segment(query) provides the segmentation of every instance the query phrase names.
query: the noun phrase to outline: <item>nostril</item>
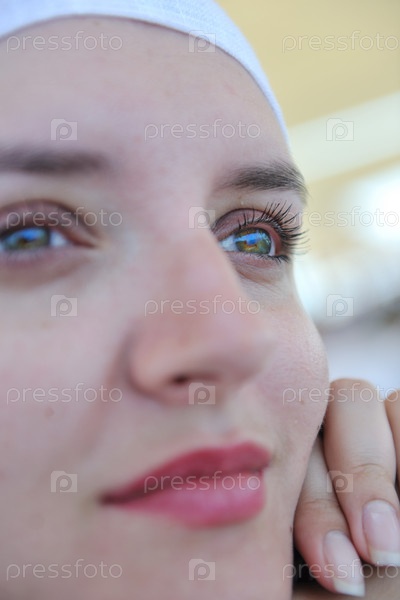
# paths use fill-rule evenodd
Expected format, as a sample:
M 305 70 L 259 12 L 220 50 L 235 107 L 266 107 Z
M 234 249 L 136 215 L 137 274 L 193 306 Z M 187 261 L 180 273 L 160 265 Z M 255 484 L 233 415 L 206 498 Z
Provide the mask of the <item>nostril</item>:
M 209 383 L 215 383 L 216 379 L 215 374 L 214 376 L 210 373 L 205 373 L 202 375 L 198 374 L 188 375 L 183 375 L 185 374 L 175 376 L 171 380 L 172 385 L 185 386 L 190 386 L 191 384 L 202 385 L 206 385 Z
M 173 380 L 173 383 L 176 384 L 181 385 L 185 384 L 189 381 L 189 377 L 184 375 L 178 375 L 180 376 L 176 376 Z

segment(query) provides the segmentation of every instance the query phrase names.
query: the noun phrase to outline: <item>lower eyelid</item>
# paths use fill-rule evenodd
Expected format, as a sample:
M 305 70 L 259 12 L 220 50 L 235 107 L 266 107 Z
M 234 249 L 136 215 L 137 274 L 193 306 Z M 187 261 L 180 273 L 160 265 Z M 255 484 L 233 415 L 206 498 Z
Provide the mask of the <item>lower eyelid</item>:
M 90 265 L 102 260 L 101 257 L 94 248 L 78 248 L 71 245 L 65 247 L 47 250 L 36 250 L 25 254 L 21 253 L 17 256 L 4 255 L 0 254 L 0 285 L 10 287 L 16 286 L 19 289 L 30 289 L 72 274 L 79 270 L 91 268 L 88 272 L 88 278 L 93 269 Z
M 226 257 L 230 260 L 232 267 L 244 281 L 250 280 L 263 285 L 276 284 L 282 280 L 290 270 L 292 262 L 291 257 L 273 257 L 254 254 L 232 253 L 226 253 Z

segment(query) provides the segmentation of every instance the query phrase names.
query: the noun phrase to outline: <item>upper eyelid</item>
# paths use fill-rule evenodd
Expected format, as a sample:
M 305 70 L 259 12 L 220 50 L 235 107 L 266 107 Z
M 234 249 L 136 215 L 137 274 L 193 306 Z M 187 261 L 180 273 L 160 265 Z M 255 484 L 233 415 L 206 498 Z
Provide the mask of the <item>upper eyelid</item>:
M 269 224 L 280 238 L 282 249 L 281 256 L 286 256 L 290 259 L 299 248 L 301 242 L 306 241 L 305 234 L 307 233 L 303 230 L 301 216 L 303 215 L 301 211 L 291 213 L 292 208 L 292 204 L 282 204 L 277 202 L 273 202 L 266 205 L 263 210 L 259 210 L 252 207 L 242 207 L 229 212 L 218 219 L 212 229 L 215 230 L 220 222 L 230 215 L 241 216 L 241 220 L 237 221 L 235 228 L 230 228 L 228 235 L 223 239 L 248 228 L 256 227 L 258 223 L 262 223 Z M 248 215 L 252 216 L 248 220 Z
M 25 200 L 18 202 L 16 202 L 0 208 L 0 222 L 7 222 L 10 215 L 15 215 L 22 219 L 23 223 L 26 220 L 33 219 L 39 215 L 51 216 L 49 214 L 69 214 L 74 215 L 74 210 L 56 202 L 43 200 L 36 200 L 30 201 Z
M 282 203 L 274 201 L 269 203 L 262 209 L 247 206 L 239 207 L 219 217 L 212 226 L 212 230 L 217 229 L 220 224 L 228 217 L 233 216 L 238 219 L 238 229 L 240 229 L 248 224 L 259 223 L 274 223 L 282 229 L 286 224 L 288 229 L 295 231 L 302 229 L 302 211 L 295 210 L 291 214 L 293 203 Z
M 78 245 L 86 247 L 93 247 L 99 240 L 98 232 L 96 227 L 91 227 L 83 221 L 81 215 L 77 214 L 75 210 L 62 203 L 43 199 L 36 201 L 21 201 L 0 209 L 0 235 L 9 232 L 31 227 L 39 227 L 51 229 L 56 229 L 68 237 L 71 245 Z M 14 222 L 10 221 L 11 214 L 15 216 Z
M 30 197 L 29 192 L 2 206 L 0 204 L 0 227 L 4 227 L 11 215 L 16 215 L 15 218 L 21 220 L 21 215 L 26 215 L 25 219 L 30 225 L 34 219 L 33 215 L 43 215 L 50 219 L 49 226 L 58 226 L 70 230 L 75 229 L 85 233 L 88 237 L 95 238 L 104 243 L 107 238 L 106 231 L 115 231 L 123 222 L 123 213 L 115 210 L 105 210 L 105 203 L 95 205 L 91 203 L 87 205 L 84 199 L 81 204 L 65 196 L 63 192 L 61 199 L 55 194 L 45 194 L 35 197 Z M 44 226 L 42 221 L 39 226 Z

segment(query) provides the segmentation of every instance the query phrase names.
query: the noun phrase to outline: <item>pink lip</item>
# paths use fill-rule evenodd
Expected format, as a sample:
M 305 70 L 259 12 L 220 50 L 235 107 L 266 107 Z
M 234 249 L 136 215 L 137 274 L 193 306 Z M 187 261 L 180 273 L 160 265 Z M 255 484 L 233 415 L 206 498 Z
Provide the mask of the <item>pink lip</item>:
M 247 520 L 257 515 L 265 506 L 265 489 L 263 483 L 263 471 L 268 467 L 270 460 L 270 453 L 261 446 L 248 442 L 228 447 L 200 449 L 182 456 L 146 474 L 137 480 L 118 489 L 105 494 L 101 499 L 103 504 L 124 510 L 163 514 L 180 521 L 187 525 L 200 527 L 204 526 L 219 525 Z

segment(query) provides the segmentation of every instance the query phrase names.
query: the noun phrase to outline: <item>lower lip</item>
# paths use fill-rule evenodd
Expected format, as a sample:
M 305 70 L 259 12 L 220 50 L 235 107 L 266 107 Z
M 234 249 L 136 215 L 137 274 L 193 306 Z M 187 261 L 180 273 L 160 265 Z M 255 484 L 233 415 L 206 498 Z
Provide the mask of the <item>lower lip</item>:
M 179 477 L 171 479 L 167 488 L 151 492 L 150 488 L 147 493 L 130 501 L 112 504 L 115 508 L 131 511 L 138 511 L 162 514 L 193 527 L 215 526 L 248 520 L 261 512 L 265 504 L 265 492 L 262 472 L 242 473 L 222 474 L 218 476 L 188 477 L 183 480 Z

